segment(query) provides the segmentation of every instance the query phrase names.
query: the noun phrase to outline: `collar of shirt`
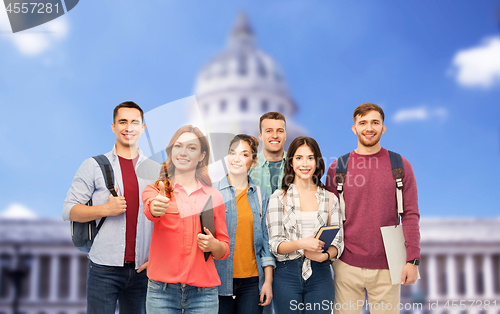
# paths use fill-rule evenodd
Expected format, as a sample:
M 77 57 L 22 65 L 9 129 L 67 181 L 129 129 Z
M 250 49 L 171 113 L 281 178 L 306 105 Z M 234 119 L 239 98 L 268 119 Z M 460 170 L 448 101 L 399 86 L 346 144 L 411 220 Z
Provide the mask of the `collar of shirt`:
M 266 158 L 262 150 L 258 155 L 257 163 L 256 167 L 260 167 L 261 168 L 269 164 L 269 162 Z M 282 165 L 281 169 L 282 168 L 287 155 L 287 153 L 285 150 L 282 158 L 281 161 L 283 161 Z
M 228 175 L 227 175 L 223 177 L 220 182 L 220 189 L 223 189 L 231 187 L 232 185 L 230 184 Z M 255 183 L 251 180 L 250 176 L 247 176 L 247 181 L 249 182 L 249 186 L 248 191 L 252 192 L 256 191 L 256 187 Z
M 141 149 L 138 146 L 138 153 L 139 158 L 136 163 L 135 165 L 136 167 L 146 158 L 143 153 Z M 113 150 L 112 148 L 111 154 L 112 160 L 110 160 L 110 163 L 112 163 L 117 160 L 118 160 L 118 156 L 116 152 L 116 145 L 117 144 L 113 145 Z
M 207 190 L 205 189 L 208 188 L 204 185 L 197 179 L 197 186 L 195 190 L 190 194 L 192 194 L 197 191 L 201 189 L 202 192 L 206 194 L 208 194 Z M 178 189 L 178 191 L 181 190 L 185 192 L 187 194 L 183 186 L 180 184 L 174 181 L 172 181 L 172 185 L 174 190 Z

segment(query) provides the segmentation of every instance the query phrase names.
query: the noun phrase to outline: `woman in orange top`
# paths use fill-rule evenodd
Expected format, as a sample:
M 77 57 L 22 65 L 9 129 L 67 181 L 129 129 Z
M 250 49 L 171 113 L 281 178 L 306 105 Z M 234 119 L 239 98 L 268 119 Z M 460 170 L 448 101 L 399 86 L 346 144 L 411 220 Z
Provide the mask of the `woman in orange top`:
M 252 136 L 239 134 L 230 141 L 228 152 L 229 174 L 213 185 L 221 192 L 225 202 L 226 210 L 226 220 L 230 237 L 230 251 L 229 256 L 226 260 L 216 261 L 216 267 L 222 282 L 219 288 L 219 314 L 259 314 L 263 312 L 263 307 L 271 303 L 273 271 L 275 260 L 269 249 L 268 233 L 266 223 L 266 218 L 269 196 L 265 190 L 257 187 L 247 174 L 250 167 L 256 163 L 258 140 Z
M 190 125 L 182 127 L 175 132 L 166 149 L 167 157 L 160 179 L 153 185 L 148 185 L 142 193 L 146 217 L 154 223 L 147 273 L 149 278 L 146 307 L 148 313 L 180 313 L 183 309 L 185 314 L 216 314 L 218 310 L 218 287 L 221 283 L 213 259 L 226 259 L 229 253 L 229 241 L 226 225 L 224 203 L 220 192 L 211 187 L 211 180 L 208 175 L 209 143 L 199 129 Z M 216 238 L 212 235 L 208 229 L 204 230 L 206 234 L 201 233 L 200 213 L 211 195 L 213 204 Z M 212 252 L 206 262 L 204 252 Z

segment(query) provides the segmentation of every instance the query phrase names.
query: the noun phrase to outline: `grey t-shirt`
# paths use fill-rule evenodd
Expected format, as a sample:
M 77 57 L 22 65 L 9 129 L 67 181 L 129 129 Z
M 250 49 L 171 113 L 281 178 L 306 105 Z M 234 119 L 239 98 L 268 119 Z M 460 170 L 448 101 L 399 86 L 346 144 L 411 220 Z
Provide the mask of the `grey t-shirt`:
M 272 161 L 274 162 L 269 161 L 270 181 L 272 192 L 273 194 L 278 187 L 279 182 L 283 179 L 280 176 L 280 169 L 282 164 L 282 160 L 280 161 Z

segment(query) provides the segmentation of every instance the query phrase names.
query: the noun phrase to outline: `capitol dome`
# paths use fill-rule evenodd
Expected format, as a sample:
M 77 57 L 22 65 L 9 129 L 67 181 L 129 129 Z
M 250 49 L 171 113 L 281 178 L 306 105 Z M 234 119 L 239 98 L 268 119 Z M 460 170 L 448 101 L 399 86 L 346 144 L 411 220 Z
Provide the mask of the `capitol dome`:
M 270 111 L 277 111 L 283 114 L 287 120 L 287 144 L 297 136 L 305 134 L 304 130 L 293 123 L 292 116 L 297 112 L 297 107 L 288 90 L 283 74 L 276 62 L 265 53 L 257 48 L 253 31 L 245 15 L 240 13 L 237 18 L 235 25 L 229 36 L 226 48 L 203 67 L 198 76 L 195 88 L 195 93 L 200 112 L 206 129 L 208 133 L 228 133 L 232 134 L 243 133 L 257 136 L 259 132 L 259 120 L 261 115 Z

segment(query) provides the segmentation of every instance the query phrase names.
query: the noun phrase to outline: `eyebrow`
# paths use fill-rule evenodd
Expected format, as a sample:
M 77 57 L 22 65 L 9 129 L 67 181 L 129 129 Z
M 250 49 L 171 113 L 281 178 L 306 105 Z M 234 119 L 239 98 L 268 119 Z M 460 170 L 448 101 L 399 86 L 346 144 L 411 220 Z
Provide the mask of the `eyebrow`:
M 124 119 L 119 119 L 118 122 L 127 122 L 130 120 Z M 141 121 L 137 119 L 133 119 L 132 122 L 139 122 Z
M 179 144 L 187 146 L 194 146 L 198 147 L 198 144 L 190 142 L 183 142 L 177 141 L 173 144 L 176 145 L 174 144 Z
M 242 152 L 250 153 L 250 151 L 248 150 L 242 150 Z M 235 149 L 229 149 L 229 152 L 235 152 Z

